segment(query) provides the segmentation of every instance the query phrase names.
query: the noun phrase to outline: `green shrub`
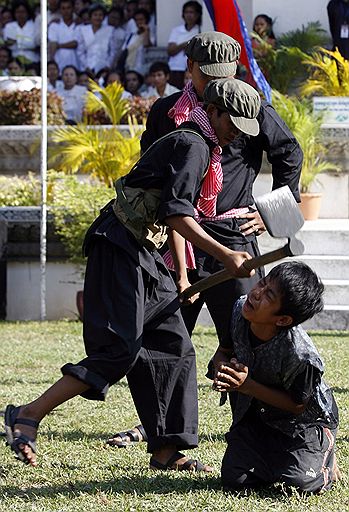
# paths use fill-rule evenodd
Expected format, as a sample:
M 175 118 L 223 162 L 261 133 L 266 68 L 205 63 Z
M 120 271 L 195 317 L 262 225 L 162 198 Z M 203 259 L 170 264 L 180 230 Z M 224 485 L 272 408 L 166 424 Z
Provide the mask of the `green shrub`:
M 29 91 L 0 91 L 0 125 L 36 125 L 41 123 L 41 91 L 35 88 Z M 54 92 L 49 92 L 47 98 L 47 122 L 51 125 L 60 125 L 64 123 L 63 100 Z
M 30 172 L 27 177 L 10 176 L 12 177 L 0 176 L 0 207 L 11 206 L 36 206 L 40 205 L 41 199 L 40 179 Z

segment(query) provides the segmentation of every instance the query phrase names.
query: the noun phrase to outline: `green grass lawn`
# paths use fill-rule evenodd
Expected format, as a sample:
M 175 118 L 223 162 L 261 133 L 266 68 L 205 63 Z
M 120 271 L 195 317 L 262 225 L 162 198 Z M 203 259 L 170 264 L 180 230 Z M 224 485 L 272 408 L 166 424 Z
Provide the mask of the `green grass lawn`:
M 243 512 L 278 511 L 300 511 L 343 512 L 349 510 L 349 493 L 347 476 L 328 493 L 318 496 L 302 497 L 295 491 L 289 496 L 279 487 L 244 496 L 227 496 L 221 491 L 219 473 L 221 460 L 225 449 L 224 434 L 230 426 L 230 409 L 228 405 L 218 408 L 218 395 L 211 390 L 210 384 L 204 376 L 206 363 L 215 348 L 216 341 L 213 329 L 198 329 L 193 338 L 198 356 L 199 404 L 200 410 L 200 446 L 190 454 L 214 466 L 216 471 L 210 475 L 198 475 L 181 472 L 154 472 L 148 469 L 149 456 L 145 444 L 127 449 L 105 448 L 104 441 L 110 434 L 136 424 L 137 418 L 125 379 L 112 388 L 105 403 L 89 401 L 77 398 L 61 406 L 43 421 L 38 439 L 38 468 L 32 468 L 18 462 L 0 437 L 0 512 L 21 511 L 70 511 L 97 512 L 114 511 L 239 511 Z M 68 361 L 75 362 L 83 355 L 80 322 L 63 322 L 31 323 L 0 323 L 0 410 L 8 403 L 19 404 L 33 399 L 60 376 L 59 367 Z M 316 332 L 313 337 L 326 364 L 326 379 L 334 388 L 341 415 L 341 423 L 337 443 L 337 458 L 344 475 L 348 474 L 349 464 L 349 378 L 349 332 Z

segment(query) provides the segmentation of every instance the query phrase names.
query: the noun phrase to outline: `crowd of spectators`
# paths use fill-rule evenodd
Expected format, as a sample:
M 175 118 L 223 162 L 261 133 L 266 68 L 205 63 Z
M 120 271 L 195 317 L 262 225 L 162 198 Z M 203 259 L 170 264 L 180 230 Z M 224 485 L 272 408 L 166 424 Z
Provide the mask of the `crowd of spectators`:
M 186 60 L 183 49 L 189 39 L 200 31 L 202 8 L 198 1 L 184 1 L 182 8 L 183 24 L 172 29 L 168 44 L 168 58 L 160 62 L 153 63 L 145 58 L 145 49 L 156 45 L 156 16 L 154 0 L 113 0 L 108 10 L 103 3 L 92 3 L 92 0 L 48 0 L 48 87 L 50 91 L 56 91 L 64 99 L 64 108 L 68 121 L 75 122 L 81 120 L 89 79 L 96 80 L 102 87 L 118 80 L 125 88 L 124 97 L 159 97 L 166 96 L 181 89 L 185 85 Z M 40 56 L 41 14 L 33 10 L 27 0 L 13 0 L 10 6 L 0 7 L 0 76 L 40 75 Z

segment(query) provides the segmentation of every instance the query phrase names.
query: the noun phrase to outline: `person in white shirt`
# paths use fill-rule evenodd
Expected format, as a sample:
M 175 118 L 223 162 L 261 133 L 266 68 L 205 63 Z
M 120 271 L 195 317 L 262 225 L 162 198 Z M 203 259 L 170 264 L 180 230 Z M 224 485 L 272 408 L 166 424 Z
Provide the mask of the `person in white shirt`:
M 129 35 L 126 39 L 122 49 L 127 52 L 126 58 L 124 64 L 123 70 L 127 71 L 132 69 L 143 75 L 147 74 L 148 68 L 144 61 L 144 48 L 146 48 L 154 45 L 154 39 L 151 37 L 149 24 L 150 16 L 148 12 L 144 9 L 140 9 L 135 12 L 134 19 L 137 27 L 137 31 Z M 120 61 L 119 59 L 118 67 L 120 67 Z
M 155 85 L 148 87 L 146 91 L 142 93 L 142 97 L 166 97 L 180 90 L 169 83 L 170 75 L 170 70 L 168 64 L 164 62 L 156 62 L 151 65 L 149 72 L 152 82 Z
M 47 73 L 48 83 L 47 85 L 48 91 L 58 91 L 64 87 L 63 83 L 59 78 L 59 69 L 57 63 L 53 60 L 47 62 Z
M 150 15 L 150 17 L 149 24 L 151 37 L 154 39 L 154 43 L 156 46 L 156 20 L 155 9 L 154 0 L 139 0 L 138 3 L 138 9 L 143 9 L 147 11 Z
M 143 76 L 136 71 L 134 70 L 129 70 L 125 75 L 124 86 L 125 84 L 125 90 L 130 93 L 133 97 L 139 97 L 141 96 L 141 92 L 140 90 L 142 86 L 144 81 Z
M 121 74 L 115 71 L 110 71 L 107 75 L 104 80 L 104 87 L 106 87 L 111 84 L 116 82 L 123 86 L 122 79 Z M 123 99 L 128 99 L 132 98 L 132 94 L 128 91 L 124 90 L 121 97 Z
M 63 69 L 62 78 L 64 87 L 56 92 L 63 98 L 63 109 L 66 116 L 66 120 L 67 124 L 75 124 L 81 121 L 86 99 L 87 88 L 77 84 L 78 78 L 78 71 L 72 66 L 67 66 Z
M 127 36 L 136 31 L 136 26 L 134 18 L 135 13 L 138 8 L 138 0 L 127 0 L 124 6 L 124 23 L 123 27 L 125 30 L 127 34 Z
M 8 65 L 12 57 L 11 50 L 5 46 L 1 46 L 3 47 L 0 47 L 0 75 L 2 76 L 6 76 L 9 74 L 8 69 Z
M 114 28 L 114 46 L 115 52 L 114 61 L 112 67 L 115 66 L 120 56 L 122 49 L 124 43 L 126 38 L 126 30 L 122 27 L 124 19 L 123 13 L 123 9 L 115 7 L 112 7 L 108 14 L 108 24 Z
M 168 42 L 168 52 L 169 58 L 168 62 L 171 72 L 171 83 L 180 89 L 182 89 L 184 85 L 184 75 L 187 65 L 187 59 L 185 55 L 184 50 L 189 40 L 200 32 L 202 13 L 202 6 L 196 1 L 188 1 L 183 5 L 182 12 L 182 16 L 184 20 L 184 24 L 173 28 L 170 34 Z
M 60 5 L 60 11 L 62 18 L 59 22 L 51 23 L 48 30 L 49 51 L 50 57 L 53 61 L 53 58 L 61 71 L 68 65 L 73 65 L 74 67 L 78 67 L 78 63 L 76 51 L 77 45 L 77 28 L 73 18 L 73 0 L 61 0 Z
M 20 57 L 26 63 L 39 62 L 39 56 L 38 47 L 40 43 L 40 35 L 32 18 L 31 10 L 27 2 L 23 0 L 18 0 L 13 3 L 13 14 L 15 21 L 6 24 L 3 35 L 6 46 L 10 46 L 13 57 Z
M 99 4 L 94 4 L 89 9 L 90 25 L 79 25 L 77 31 L 77 39 L 78 43 L 77 52 L 79 63 L 79 67 L 82 72 L 86 70 L 95 74 L 102 69 L 107 67 L 111 67 L 115 54 L 114 27 L 107 25 L 103 27 L 103 22 L 106 12 L 104 7 Z

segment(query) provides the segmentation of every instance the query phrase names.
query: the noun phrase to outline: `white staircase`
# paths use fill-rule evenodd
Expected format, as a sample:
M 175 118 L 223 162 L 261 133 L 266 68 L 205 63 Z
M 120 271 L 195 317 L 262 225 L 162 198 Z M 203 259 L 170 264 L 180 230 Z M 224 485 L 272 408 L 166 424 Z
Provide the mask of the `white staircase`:
M 319 275 L 325 286 L 325 292 L 324 296 L 325 304 L 324 311 L 312 319 L 306 322 L 304 326 L 307 329 L 349 330 L 349 219 L 320 219 L 316 221 L 306 221 L 297 237 L 302 240 L 305 246 L 305 254 L 296 259 L 306 262 Z M 287 241 L 283 239 L 273 239 L 266 233 L 259 237 L 259 245 L 261 253 L 267 252 L 283 245 Z M 203 309 L 197 322 L 202 325 L 213 325 L 207 309 Z M 276 264 L 266 266 L 266 272 Z

